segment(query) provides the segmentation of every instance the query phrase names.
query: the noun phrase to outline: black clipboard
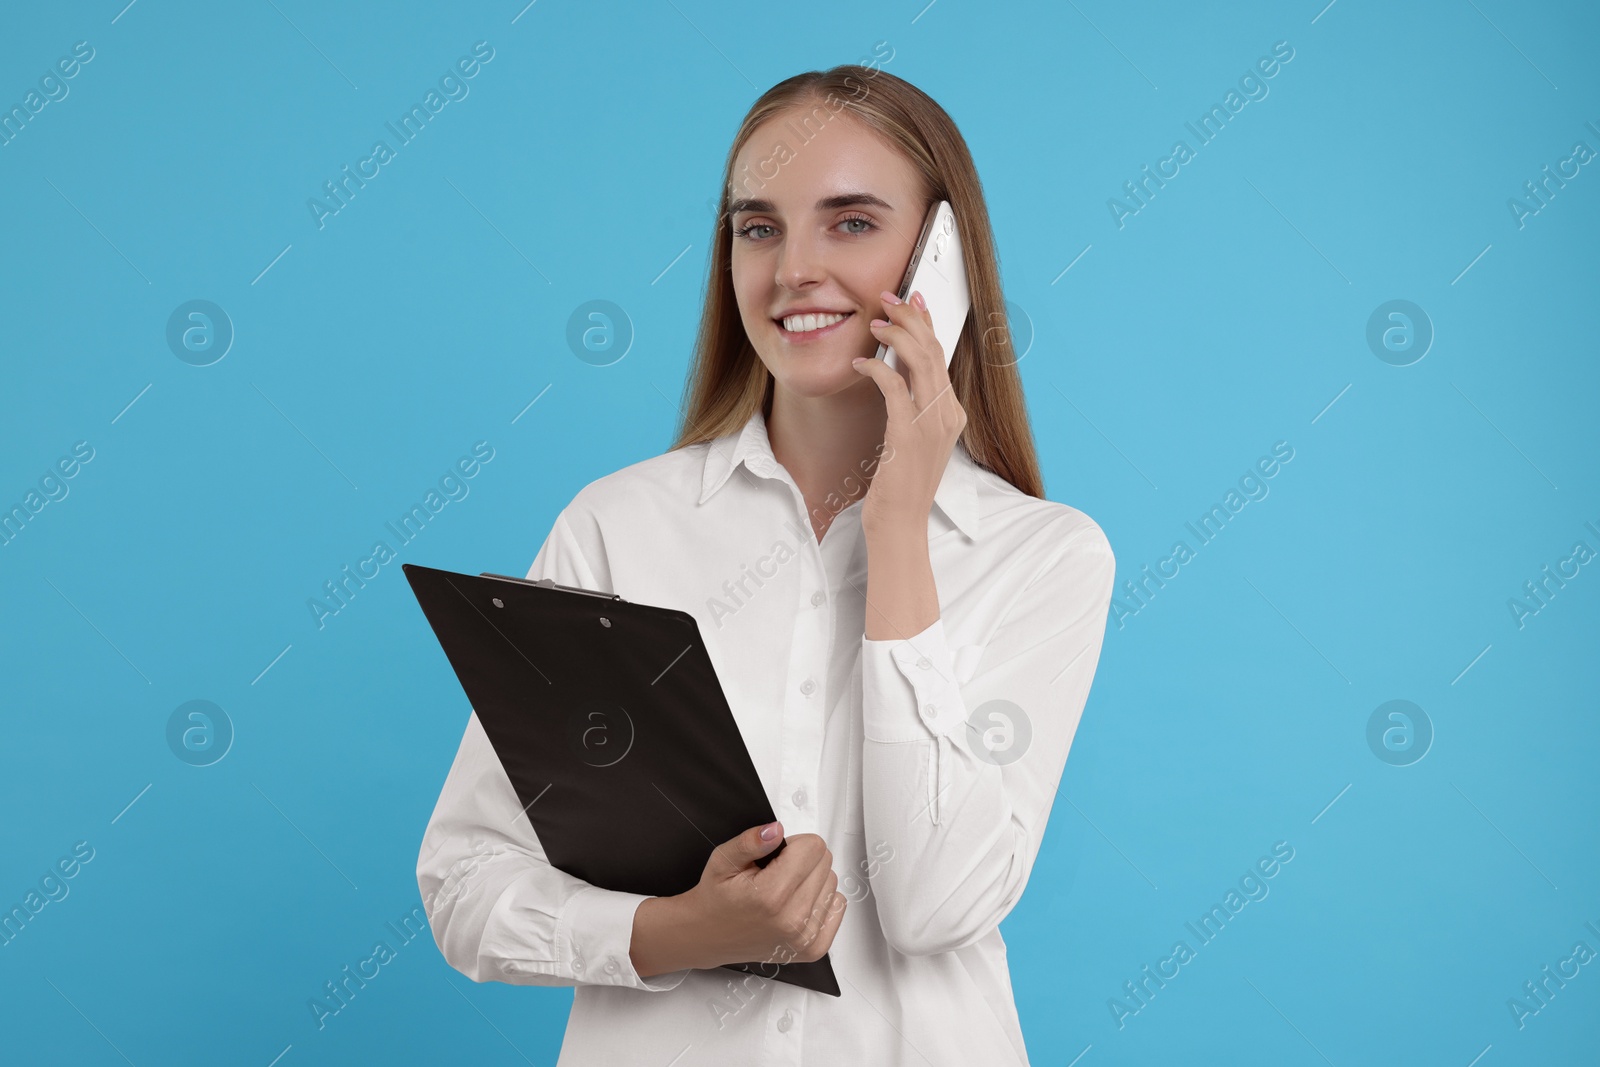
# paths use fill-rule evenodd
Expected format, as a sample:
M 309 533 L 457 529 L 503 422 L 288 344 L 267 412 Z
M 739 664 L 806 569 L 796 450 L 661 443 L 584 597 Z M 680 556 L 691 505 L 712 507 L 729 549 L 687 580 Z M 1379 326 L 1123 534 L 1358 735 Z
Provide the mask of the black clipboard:
M 658 896 L 675 895 L 696 886 L 715 845 L 776 818 L 692 616 L 677 610 L 629 602 L 614 594 L 484 572 L 476 576 L 404 563 L 401 568 L 489 738 L 552 866 L 602 888 Z M 836 996 L 842 995 L 827 954 L 817 961 L 740 963 L 723 967 Z M 764 868 L 786 846 L 755 862 Z

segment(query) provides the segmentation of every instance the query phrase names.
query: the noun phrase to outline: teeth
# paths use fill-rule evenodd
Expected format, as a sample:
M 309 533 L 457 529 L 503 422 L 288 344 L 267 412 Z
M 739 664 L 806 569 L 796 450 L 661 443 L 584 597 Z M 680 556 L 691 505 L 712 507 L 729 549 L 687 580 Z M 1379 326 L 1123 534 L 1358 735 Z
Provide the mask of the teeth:
M 842 320 L 848 316 L 841 314 L 804 314 L 785 317 L 782 321 L 783 328 L 791 332 L 808 332 L 828 326 Z

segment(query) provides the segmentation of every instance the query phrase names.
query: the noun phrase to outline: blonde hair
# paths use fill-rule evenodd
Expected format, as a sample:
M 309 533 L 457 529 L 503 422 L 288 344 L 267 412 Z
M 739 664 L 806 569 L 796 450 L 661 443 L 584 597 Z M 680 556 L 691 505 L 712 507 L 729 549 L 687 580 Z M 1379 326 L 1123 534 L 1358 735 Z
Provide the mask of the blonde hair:
M 962 240 L 972 306 L 950 364 L 952 391 L 968 416 L 960 441 L 976 463 L 1032 497 L 1045 496 L 1009 330 L 992 232 L 980 182 L 969 149 L 949 115 L 919 88 L 883 70 L 853 64 L 799 74 L 773 86 L 747 112 L 727 156 L 708 272 L 707 291 L 674 450 L 739 430 L 757 410 L 769 415 L 774 380 L 748 340 L 739 312 L 731 275 L 732 236 L 729 215 L 735 158 L 754 131 L 771 117 L 801 107 L 825 121 L 838 114 L 850 114 L 886 138 L 919 172 L 929 202 L 949 200 Z

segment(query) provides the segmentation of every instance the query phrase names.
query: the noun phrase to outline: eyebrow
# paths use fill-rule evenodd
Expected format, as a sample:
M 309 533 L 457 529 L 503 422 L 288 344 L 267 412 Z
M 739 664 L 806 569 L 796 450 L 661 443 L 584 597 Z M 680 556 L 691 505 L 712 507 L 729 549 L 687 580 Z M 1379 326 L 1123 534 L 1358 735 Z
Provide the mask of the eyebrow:
M 880 198 L 870 193 L 861 192 L 836 195 L 817 200 L 816 207 L 817 211 L 826 211 L 846 207 L 860 205 L 878 207 L 890 212 L 894 210 L 892 206 Z M 728 214 L 734 215 L 744 211 L 775 213 L 775 206 L 770 200 L 755 198 L 741 198 L 731 202 Z

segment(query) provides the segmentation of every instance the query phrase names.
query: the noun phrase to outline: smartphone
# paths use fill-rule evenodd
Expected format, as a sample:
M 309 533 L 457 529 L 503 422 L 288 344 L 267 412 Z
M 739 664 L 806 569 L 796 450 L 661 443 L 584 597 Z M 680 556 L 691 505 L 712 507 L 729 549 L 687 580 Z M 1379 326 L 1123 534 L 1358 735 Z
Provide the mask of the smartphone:
M 914 290 L 922 294 L 932 319 L 935 335 L 944 353 L 946 368 L 950 365 L 965 321 L 970 311 L 970 297 L 960 236 L 956 227 L 954 211 L 949 202 L 942 200 L 930 206 L 897 294 L 904 302 Z M 892 347 L 880 344 L 875 356 L 896 369 L 901 369 Z

